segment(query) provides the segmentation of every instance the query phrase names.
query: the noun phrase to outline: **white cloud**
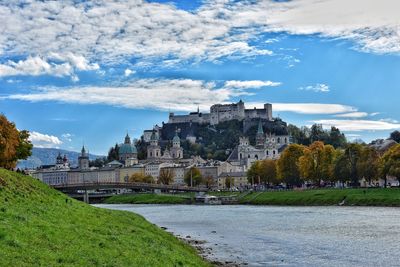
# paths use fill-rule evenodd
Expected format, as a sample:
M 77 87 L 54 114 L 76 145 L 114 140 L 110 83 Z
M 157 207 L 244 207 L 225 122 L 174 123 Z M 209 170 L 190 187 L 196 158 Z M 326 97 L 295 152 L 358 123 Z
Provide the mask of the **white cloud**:
M 70 76 L 73 81 L 78 81 L 79 79 L 75 73 L 75 70 L 85 71 L 92 70 L 96 70 L 99 68 L 98 64 L 89 64 L 85 58 L 81 56 L 77 56 L 70 53 L 64 56 L 56 53 L 51 53 L 48 58 L 43 58 L 39 56 L 30 56 L 25 60 L 20 60 L 16 62 L 9 60 L 4 64 L 0 64 L 0 77 L 5 76 L 28 75 L 34 76 L 45 75 L 50 75 L 58 77 Z M 54 60 L 59 61 L 59 63 L 51 62 L 48 60 Z
M 370 131 L 389 130 L 400 129 L 400 124 L 382 121 L 366 120 L 317 120 L 312 122 L 324 125 L 324 127 L 329 128 L 332 126 L 338 127 L 340 130 L 345 131 Z
M 124 73 L 125 77 L 131 76 L 130 75 L 135 73 L 135 71 L 133 70 L 131 70 L 127 68 L 128 69 L 125 69 Z
M 138 64 L 153 62 L 160 63 L 160 58 L 177 63 L 187 60 L 202 61 L 217 61 L 225 57 L 251 57 L 259 55 L 272 55 L 272 51 L 257 46 L 253 41 L 262 34 L 268 32 L 286 32 L 290 34 L 316 34 L 331 38 L 344 38 L 354 41 L 359 49 L 379 53 L 400 53 L 400 29 L 398 15 L 400 4 L 397 0 L 368 1 L 362 0 L 304 0 L 282 1 L 208 1 L 195 11 L 180 10 L 170 4 L 152 3 L 144 1 L 110 1 L 100 0 L 95 3 L 70 1 L 30 1 L 21 6 L 15 1 L 3 1 L 0 7 L 0 20 L 2 24 L 0 35 L 0 55 L 27 55 L 46 57 L 56 52 L 68 58 L 68 64 L 82 71 L 91 65 L 84 60 L 104 63 L 125 61 L 133 57 L 139 58 Z M 2 72 L 14 72 L 6 63 Z M 49 67 L 42 62 L 41 70 L 46 71 Z M 65 66 L 59 66 L 62 72 L 68 71 Z M 76 54 L 78 58 L 68 57 L 69 53 Z
M 45 101 L 54 101 L 70 103 L 89 104 L 101 104 L 139 109 L 146 108 L 162 110 L 187 111 L 193 111 L 199 106 L 201 110 L 208 111 L 211 105 L 217 103 L 231 103 L 233 97 L 252 94 L 250 92 L 243 90 L 243 86 L 238 88 L 218 87 L 212 82 L 206 82 L 201 80 L 179 79 L 138 79 L 127 85 L 118 87 L 98 87 L 94 86 L 80 87 L 57 88 L 53 87 L 47 88 L 42 88 L 35 92 L 28 94 L 16 94 L 7 96 L 2 98 L 21 100 L 34 102 Z M 355 107 L 338 104 L 306 103 L 273 103 L 273 108 L 274 112 L 283 111 L 304 114 L 334 114 L 358 111 Z M 265 104 L 259 103 L 246 103 L 246 108 L 256 107 L 261 108 Z
M 50 148 L 58 148 L 63 142 L 57 137 L 52 135 L 44 134 L 37 132 L 34 131 L 30 132 L 30 136 L 29 139 L 35 147 Z
M 278 86 L 282 84 L 279 82 L 266 81 L 256 80 L 243 81 L 235 80 L 230 80 L 225 82 L 225 87 L 228 88 L 246 89 L 253 88 L 259 88 L 263 87 Z
M 69 133 L 65 133 L 61 135 L 62 138 L 67 141 L 70 142 L 72 141 L 72 137 L 75 135 Z
M 367 117 L 369 114 L 365 112 L 351 112 L 349 113 L 339 114 L 335 115 L 335 117 L 348 118 L 360 118 Z
M 293 112 L 303 114 L 333 114 L 358 111 L 355 107 L 339 104 L 310 103 L 273 103 L 273 108 L 274 112 Z
M 329 92 L 330 90 L 328 85 L 319 83 L 318 84 L 306 86 L 305 87 L 301 87 L 298 89 L 302 90 L 318 92 Z

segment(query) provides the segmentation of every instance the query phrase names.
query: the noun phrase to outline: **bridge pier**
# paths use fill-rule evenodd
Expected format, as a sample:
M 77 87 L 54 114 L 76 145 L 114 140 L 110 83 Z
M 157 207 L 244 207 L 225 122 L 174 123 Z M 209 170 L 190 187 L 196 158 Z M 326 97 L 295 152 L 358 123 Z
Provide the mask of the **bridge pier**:
M 86 189 L 85 192 L 83 196 L 83 202 L 89 204 L 90 204 L 89 201 L 89 194 Z

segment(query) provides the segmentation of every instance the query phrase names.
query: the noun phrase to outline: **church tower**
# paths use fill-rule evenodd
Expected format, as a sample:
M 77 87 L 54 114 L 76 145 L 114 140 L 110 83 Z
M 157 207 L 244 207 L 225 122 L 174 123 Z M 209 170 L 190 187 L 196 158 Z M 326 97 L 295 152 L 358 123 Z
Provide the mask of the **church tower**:
M 172 158 L 177 159 L 182 159 L 183 157 L 183 150 L 180 145 L 180 139 L 178 135 L 178 131 L 176 129 L 175 134 L 175 135 L 172 141 L 172 146 L 171 150 Z
M 265 138 L 262 124 L 261 119 L 259 121 L 258 128 L 256 136 L 256 147 L 260 148 L 264 147 L 265 142 Z
M 89 156 L 85 149 L 85 147 L 83 146 L 81 152 L 81 154 L 78 158 L 79 169 L 84 170 L 89 169 Z
M 147 159 L 150 160 L 159 159 L 161 156 L 161 148 L 158 143 L 158 135 L 154 129 L 150 139 L 150 144 L 147 148 Z

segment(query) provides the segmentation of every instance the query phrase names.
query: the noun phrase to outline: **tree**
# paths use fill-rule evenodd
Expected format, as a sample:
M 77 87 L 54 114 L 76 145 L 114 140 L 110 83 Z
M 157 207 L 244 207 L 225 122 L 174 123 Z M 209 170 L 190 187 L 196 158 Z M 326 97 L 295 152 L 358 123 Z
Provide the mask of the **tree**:
M 247 172 L 247 178 L 249 183 L 253 185 L 256 184 L 258 184 L 260 181 L 261 166 L 260 161 L 255 161 L 250 167 Z
M 145 175 L 142 173 L 133 173 L 129 178 L 129 182 L 146 183 L 154 183 L 154 179 L 153 177 L 149 175 Z
M 280 180 L 284 182 L 289 186 L 299 186 L 303 183 L 300 178 L 300 173 L 298 165 L 299 158 L 303 155 L 304 146 L 296 144 L 291 144 L 283 151 L 281 155 L 277 165 L 278 176 Z
M 350 168 L 350 178 L 349 176 L 352 185 L 354 186 L 358 186 L 359 184 L 359 175 L 357 171 L 357 164 L 360 158 L 362 149 L 362 145 L 358 144 L 349 144 L 345 150 L 344 157 L 348 160 Z
M 169 168 L 162 168 L 159 175 L 158 182 L 159 183 L 166 185 L 167 185 L 171 184 L 174 180 L 174 178 L 175 174 L 173 170 Z
M 269 186 L 277 182 L 277 167 L 276 160 L 269 159 L 265 159 L 260 162 L 260 166 L 259 168 L 261 180 L 264 184 Z
M 318 186 L 320 186 L 323 179 L 328 181 L 332 176 L 332 168 L 334 157 L 334 150 L 333 146 L 329 145 L 324 145 L 324 142 L 316 141 L 309 146 L 304 149 L 304 155 L 299 158 L 299 168 L 302 178 L 304 178 L 311 181 Z
M 29 132 L 25 130 L 18 131 L 14 123 L 8 121 L 4 115 L 0 115 L 0 166 L 5 168 L 10 169 L 15 167 L 18 159 L 25 159 L 31 155 L 32 144 L 29 140 Z
M 205 178 L 204 176 L 203 182 L 206 186 L 207 188 L 211 188 L 215 185 L 215 181 L 213 177 L 211 176 L 206 176 Z
M 381 176 L 382 174 L 385 180 L 385 188 L 386 186 L 386 179 L 387 175 L 393 176 L 400 181 L 400 144 L 391 147 L 382 157 L 380 164 Z
M 342 184 L 343 185 L 348 181 L 349 181 L 351 174 L 351 168 L 350 163 L 344 153 L 345 152 L 340 152 L 337 156 L 335 161 L 334 170 L 334 176 L 336 181 L 340 181 Z
M 390 139 L 391 139 L 399 143 L 400 143 L 400 131 L 397 130 L 395 131 L 390 134 Z
M 233 178 L 228 176 L 226 177 L 225 178 L 225 188 L 230 189 L 233 185 Z
M 110 150 L 109 150 L 107 158 L 108 162 L 110 162 L 114 160 L 119 160 L 119 148 L 118 144 L 115 144 L 115 146 L 110 148 Z
M 201 173 L 199 169 L 195 167 L 191 167 L 185 175 L 184 180 L 187 185 L 192 186 L 197 186 L 201 184 L 202 182 L 202 177 Z
M 372 181 L 377 179 L 379 176 L 379 155 L 377 151 L 373 148 L 372 147 L 364 146 L 361 151 L 360 158 L 357 163 L 357 170 L 359 177 L 363 177 L 368 183 L 370 186 Z
M 345 135 L 342 133 L 341 133 L 339 129 L 333 126 L 332 126 L 330 131 L 329 133 L 329 137 L 327 141 L 324 143 L 332 145 L 334 148 L 345 147 L 347 142 Z

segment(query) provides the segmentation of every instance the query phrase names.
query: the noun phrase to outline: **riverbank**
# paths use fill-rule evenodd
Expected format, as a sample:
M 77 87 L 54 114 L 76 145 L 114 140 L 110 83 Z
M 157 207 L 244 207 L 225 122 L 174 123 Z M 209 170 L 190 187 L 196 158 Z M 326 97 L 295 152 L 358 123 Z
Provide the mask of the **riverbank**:
M 369 189 L 319 189 L 303 190 L 281 191 L 255 192 L 248 193 L 228 192 L 210 192 L 209 195 L 222 196 L 235 196 L 239 204 L 262 205 L 302 206 L 330 206 L 334 205 L 353 206 L 375 206 L 400 207 L 400 188 L 371 188 Z M 194 204 L 193 196 L 186 194 L 167 195 L 167 194 L 160 195 L 156 194 L 131 194 L 127 195 L 117 195 L 106 199 L 104 203 L 109 204 Z
M 148 222 L 141 216 L 130 212 L 108 210 L 94 207 L 72 199 L 61 193 L 30 177 L 0 169 L 0 253 L 1 265 L 8 266 L 211 266 L 208 262 L 204 261 L 197 253 L 195 249 L 179 240 L 171 234 Z
M 400 206 L 400 189 L 396 188 L 371 188 L 369 189 L 321 189 L 284 191 L 262 192 L 255 192 L 245 195 L 239 199 L 239 204 L 266 205 L 276 205 L 299 206 L 328 206 L 332 205 L 355 206 L 381 206 L 396 207 Z

